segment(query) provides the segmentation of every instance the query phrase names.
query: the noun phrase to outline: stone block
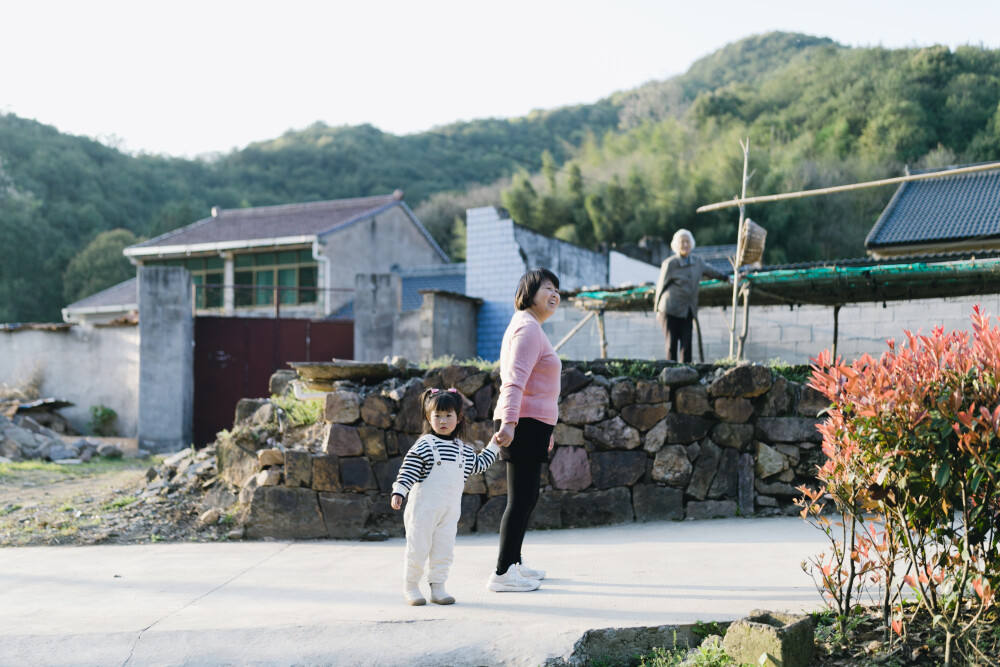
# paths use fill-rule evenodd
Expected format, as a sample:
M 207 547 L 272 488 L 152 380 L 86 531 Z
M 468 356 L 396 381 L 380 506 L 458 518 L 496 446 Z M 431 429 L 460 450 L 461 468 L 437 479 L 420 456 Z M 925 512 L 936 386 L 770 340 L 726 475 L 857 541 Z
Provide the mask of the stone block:
M 627 405 L 621 409 L 621 417 L 630 425 L 642 432 L 650 430 L 653 426 L 666 417 L 670 410 L 669 404 L 665 403 L 658 403 L 656 404 L 639 404 Z
M 561 375 L 561 396 L 566 396 L 577 392 L 591 383 L 592 378 L 575 367 L 567 367 L 562 370 Z
M 609 406 L 608 392 L 602 387 L 595 385 L 590 385 L 582 390 L 567 396 L 561 400 L 559 408 L 560 420 L 569 424 L 576 425 L 593 424 L 604 419 Z
M 485 447 L 489 442 L 495 432 L 492 421 L 476 421 L 466 423 L 467 433 L 465 439 L 469 444 L 477 444 L 481 447 Z
M 256 452 L 259 467 L 264 468 L 270 466 L 284 465 L 284 454 L 280 449 L 272 448 L 270 449 L 261 449 Z
M 727 448 L 722 450 L 715 476 L 706 496 L 714 499 L 723 498 L 734 499 L 738 498 L 739 464 L 739 453 L 733 449 Z
M 689 366 L 678 365 L 674 366 L 668 366 L 662 370 L 659 376 L 659 380 L 661 384 L 672 388 L 692 384 L 698 382 L 699 378 L 698 371 Z
M 829 408 L 832 405 L 828 398 L 820 392 L 807 385 L 803 385 L 800 387 L 796 410 L 799 414 L 806 417 L 815 418 L 819 417 L 821 412 Z
M 282 396 L 292 391 L 292 387 L 291 382 L 295 381 L 298 377 L 297 371 L 282 369 L 274 372 L 269 379 L 269 395 L 275 395 Z
M 363 402 L 360 409 L 360 416 L 365 423 L 371 426 L 379 428 L 386 429 L 392 426 L 393 418 L 393 413 L 395 409 L 395 401 L 388 397 L 381 394 L 370 394 Z
M 755 510 L 754 498 L 755 491 L 754 459 L 752 454 L 748 453 L 740 454 L 738 466 L 738 501 L 740 512 L 745 516 L 753 514 Z
M 339 462 L 342 490 L 347 491 L 363 492 L 378 489 L 378 484 L 369 460 L 365 457 L 351 457 L 347 458 L 340 458 Z
M 392 430 L 384 431 L 386 453 L 390 457 L 394 457 L 401 454 L 399 447 L 398 435 L 396 431 Z
M 276 486 L 280 484 L 282 475 L 282 471 L 281 467 L 272 467 L 257 473 L 258 486 L 264 487 L 267 486 Z
M 757 427 L 763 438 L 770 442 L 798 442 L 802 441 L 813 442 L 819 442 L 823 439 L 817 428 L 818 420 L 811 418 L 804 418 L 790 417 L 788 418 L 761 418 L 757 420 Z
M 280 539 L 304 539 L 325 537 L 327 532 L 319 506 L 316 492 L 308 489 L 279 486 L 257 487 L 253 492 L 244 519 L 247 537 L 253 539 L 269 538 Z
M 338 424 L 331 424 L 327 437 L 322 449 L 323 453 L 339 456 L 359 456 L 363 454 L 364 450 L 362 442 L 359 436 L 357 428 Z
M 583 527 L 632 522 L 634 517 L 631 502 L 631 495 L 628 489 L 623 486 L 610 489 L 575 493 L 566 491 L 561 504 L 561 522 L 564 527 Z
M 647 453 L 655 455 L 663 446 L 666 441 L 667 435 L 667 421 L 664 419 L 657 423 L 653 428 L 648 431 L 644 437 L 643 448 Z
M 710 422 L 697 416 L 671 412 L 666 416 L 667 428 L 667 443 L 684 444 L 700 440 L 707 435 L 711 426 Z
M 722 450 L 710 440 L 706 439 L 700 443 L 700 452 L 694 464 L 692 472 L 686 491 L 687 495 L 698 500 L 703 500 L 707 497 L 710 486 L 716 474 Z
M 765 417 L 774 417 L 787 413 L 791 403 L 792 385 L 796 383 L 789 383 L 786 378 L 780 375 L 775 375 L 773 385 L 764 396 L 763 400 L 759 405 L 759 415 Z
M 771 370 L 767 367 L 755 364 L 746 364 L 729 369 L 724 373 L 709 386 L 708 394 L 713 397 L 754 397 L 762 395 L 770 389 L 773 383 Z
M 593 481 L 590 460 L 585 449 L 578 446 L 558 446 L 549 467 L 549 471 L 553 487 L 564 490 L 581 491 L 589 487 Z
M 372 469 L 378 485 L 379 491 L 383 493 L 390 493 L 403 461 L 403 457 L 397 457 L 384 461 L 377 461 L 372 464 Z
M 703 501 L 691 501 L 687 503 L 685 517 L 691 519 L 731 518 L 736 516 L 737 512 L 737 502 L 730 500 L 707 500 Z
M 759 479 L 755 483 L 755 488 L 759 493 L 771 496 L 783 496 L 787 498 L 794 498 L 802 495 L 795 487 L 788 483 L 780 482 L 767 483 Z
M 224 438 L 219 440 L 216 446 L 216 462 L 219 473 L 223 480 L 233 486 L 240 486 L 245 479 L 256 472 L 258 468 L 256 455 L 239 446 L 229 438 Z
M 463 396 L 470 398 L 478 391 L 480 390 L 489 379 L 489 373 L 485 372 L 477 372 L 469 375 L 453 385 Z
M 342 490 L 340 480 L 339 461 L 337 457 L 329 455 L 317 455 L 312 458 L 312 463 L 311 486 L 315 491 L 338 492 Z
M 810 667 L 814 656 L 814 627 L 811 617 L 807 615 L 801 616 L 757 609 L 752 611 L 747 617 L 733 622 L 728 628 L 723 643 L 726 654 L 736 662 L 775 667 Z
M 403 537 L 405 533 L 403 522 L 403 511 L 391 509 L 390 496 L 384 495 L 369 496 L 371 501 L 370 510 L 365 526 L 365 533 L 361 539 L 376 539 L 390 537 Z
M 713 408 L 714 412 L 722 422 L 738 424 L 742 424 L 748 421 L 753 414 L 754 409 L 750 401 L 744 398 L 738 398 L 722 397 L 715 400 Z
M 463 491 L 464 494 L 486 494 L 487 489 L 483 472 L 476 474 L 472 475 L 466 480 Z
M 671 392 L 670 387 L 654 381 L 646 380 L 640 380 L 636 382 L 636 402 L 649 404 L 662 403 L 670 401 Z
M 268 399 L 241 398 L 238 402 L 235 410 L 234 421 L 235 424 L 251 419 L 260 408 L 271 403 Z
M 464 494 L 461 500 L 461 512 L 457 530 L 458 534 L 467 534 L 473 532 L 476 526 L 476 522 L 477 514 L 482 505 L 482 498 L 478 495 L 474 495 Z
M 422 431 L 423 419 L 421 397 L 425 387 L 419 378 L 414 378 L 406 384 L 397 415 L 394 421 L 394 428 L 398 431 L 409 433 L 418 433 Z
M 561 510 L 562 497 L 564 492 L 556 491 L 554 492 L 544 492 L 539 495 L 538 501 L 529 518 L 527 530 L 543 530 L 554 529 L 562 527 Z
M 324 420 L 332 423 L 349 424 L 357 421 L 360 417 L 361 397 L 356 393 L 347 389 L 326 393 L 324 407 Z
M 501 461 L 484 470 L 484 477 L 486 485 L 486 492 L 489 497 L 506 496 L 507 490 L 506 462 Z
M 647 455 L 644 451 L 610 451 L 606 452 L 594 452 L 590 457 L 590 464 L 594 486 L 599 489 L 606 489 L 623 486 L 631 486 L 639 480 L 645 471 L 645 466 Z
M 388 457 L 385 440 L 385 432 L 381 429 L 369 426 L 362 426 L 357 428 L 358 435 L 362 443 L 363 453 L 372 461 L 386 461 Z
M 712 430 L 712 437 L 713 441 L 722 446 L 731 448 L 737 450 L 741 450 L 753 440 L 754 430 L 754 426 L 750 424 L 717 423 Z
M 476 523 L 476 529 L 478 533 L 485 533 L 487 534 L 498 533 L 502 516 L 507 504 L 507 495 L 490 497 L 477 512 Z
M 637 657 L 650 653 L 655 649 L 664 649 L 672 651 L 678 649 L 688 649 L 699 645 L 702 639 L 693 632 L 693 625 L 680 626 L 663 625 L 650 627 L 618 627 L 587 630 L 575 644 L 569 660 L 551 664 L 579 666 L 614 665 L 630 665 L 639 664 Z M 658 660 L 650 664 L 674 664 Z
M 693 468 L 684 447 L 679 445 L 669 445 L 663 447 L 656 455 L 653 465 L 652 476 L 654 481 L 664 483 L 670 486 L 679 487 L 685 487 L 689 481 Z
M 564 445 L 567 446 L 579 446 L 585 443 L 583 429 L 576 427 L 569 426 L 560 422 L 556 424 L 553 433 L 554 442 L 558 446 Z
M 672 402 L 674 410 L 682 413 L 701 416 L 711 412 L 711 405 L 709 404 L 707 391 L 703 384 L 693 384 L 676 389 L 673 393 L 673 400 Z
M 591 446 L 597 449 L 604 450 L 619 449 L 630 450 L 638 448 L 642 443 L 640 435 L 636 429 L 629 425 L 620 417 L 617 417 L 595 425 L 587 425 L 584 430 L 585 441 Z
M 365 536 L 367 532 L 367 525 L 371 510 L 372 500 L 369 496 L 347 493 L 319 493 L 319 502 L 326 533 L 329 537 L 337 539 L 359 539 Z
M 309 452 L 300 450 L 287 450 L 284 454 L 284 463 L 285 485 L 292 487 L 310 487 L 312 482 L 312 456 Z
M 636 387 L 634 383 L 629 380 L 622 380 L 612 384 L 611 395 L 611 400 L 614 407 L 619 410 L 626 406 L 634 404 L 636 400 Z
M 636 521 L 643 522 L 666 520 L 679 520 L 684 518 L 683 490 L 654 484 L 634 486 L 632 490 L 634 512 Z
M 492 383 L 488 383 L 475 392 L 472 398 L 476 411 L 480 419 L 484 418 L 488 421 L 492 421 L 493 387 Z

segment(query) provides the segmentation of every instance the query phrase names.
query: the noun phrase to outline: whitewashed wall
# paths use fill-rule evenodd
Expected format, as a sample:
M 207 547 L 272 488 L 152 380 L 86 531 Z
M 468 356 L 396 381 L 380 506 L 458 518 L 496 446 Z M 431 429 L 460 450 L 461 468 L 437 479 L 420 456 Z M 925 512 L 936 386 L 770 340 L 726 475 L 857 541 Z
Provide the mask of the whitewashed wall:
M 850 360 L 866 353 L 876 356 L 886 350 L 886 339 L 894 338 L 901 343 L 904 329 L 929 333 L 934 326 L 942 325 L 948 330 L 969 330 L 972 307 L 978 303 L 995 318 L 1000 314 L 1000 294 L 975 297 L 895 302 L 843 306 L 839 316 L 838 354 Z M 751 307 L 749 332 L 746 343 L 746 358 L 756 361 L 780 360 L 787 363 L 806 363 L 821 351 L 831 347 L 833 336 L 833 309 L 819 306 L 785 307 Z M 662 333 L 652 313 L 619 313 L 607 312 L 605 319 L 609 358 L 662 359 L 666 357 Z M 699 312 L 706 360 L 710 362 L 727 357 L 729 353 L 729 325 L 730 309 L 701 308 Z M 573 360 L 587 360 L 599 357 L 599 341 L 595 317 L 558 351 L 560 355 Z M 554 345 L 587 313 L 566 303 L 544 326 Z M 693 359 L 698 360 L 696 346 Z
M 84 326 L 73 326 L 64 331 L 24 330 L 0 333 L 0 382 L 14 387 L 37 367 L 42 375 L 42 397 L 67 399 L 76 405 L 59 411 L 79 431 L 86 433 L 92 405 L 103 405 L 114 409 L 118 415 L 117 434 L 127 437 L 135 437 L 137 432 L 139 384 L 139 328 L 135 326 L 96 328 Z

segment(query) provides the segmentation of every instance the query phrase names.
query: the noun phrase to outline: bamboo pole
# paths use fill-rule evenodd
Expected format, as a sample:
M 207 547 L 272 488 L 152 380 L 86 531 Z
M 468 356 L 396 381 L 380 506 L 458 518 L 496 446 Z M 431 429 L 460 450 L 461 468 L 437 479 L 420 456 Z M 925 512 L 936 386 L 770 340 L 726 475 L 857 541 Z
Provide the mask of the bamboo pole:
M 700 213 L 736 206 L 743 208 L 746 205 L 807 197 L 881 186 L 961 174 L 1000 169 L 1000 161 L 987 164 L 960 168 L 924 174 L 902 176 L 874 181 L 773 195 L 766 195 L 749 198 L 745 198 L 745 191 L 743 197 L 702 206 L 695 210 Z
M 588 321 L 596 315 L 596 311 L 592 310 L 583 318 L 552 348 L 557 351 L 577 333 Z
M 600 358 L 605 359 L 607 358 L 607 341 L 605 329 L 604 316 L 605 311 L 602 309 L 597 311 L 597 320 L 599 336 L 600 352 Z

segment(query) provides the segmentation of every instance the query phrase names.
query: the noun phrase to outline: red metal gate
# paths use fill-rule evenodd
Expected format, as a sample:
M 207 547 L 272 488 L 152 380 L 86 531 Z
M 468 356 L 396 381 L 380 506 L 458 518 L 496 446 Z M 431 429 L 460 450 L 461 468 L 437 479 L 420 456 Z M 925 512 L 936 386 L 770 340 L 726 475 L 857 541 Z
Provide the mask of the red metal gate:
M 195 320 L 194 379 L 194 403 L 193 426 L 195 444 L 199 447 L 214 441 L 217 431 L 232 428 L 236 403 L 242 398 L 268 397 L 269 379 L 276 369 L 288 369 L 288 361 L 327 361 L 334 358 L 353 359 L 353 320 L 320 321 L 297 319 L 250 318 L 198 316 Z

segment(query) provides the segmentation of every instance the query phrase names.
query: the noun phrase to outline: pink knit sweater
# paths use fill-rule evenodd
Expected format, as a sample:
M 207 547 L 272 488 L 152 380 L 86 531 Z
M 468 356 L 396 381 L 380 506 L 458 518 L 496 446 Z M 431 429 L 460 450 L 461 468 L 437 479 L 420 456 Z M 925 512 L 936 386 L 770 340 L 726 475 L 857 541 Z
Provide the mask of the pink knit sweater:
M 556 425 L 558 418 L 558 401 L 561 385 L 561 363 L 539 322 L 528 310 L 515 312 L 504 335 L 500 355 L 500 371 L 501 383 L 500 394 L 494 417 L 505 423 L 517 423 L 520 418 L 532 418 L 548 424 Z

